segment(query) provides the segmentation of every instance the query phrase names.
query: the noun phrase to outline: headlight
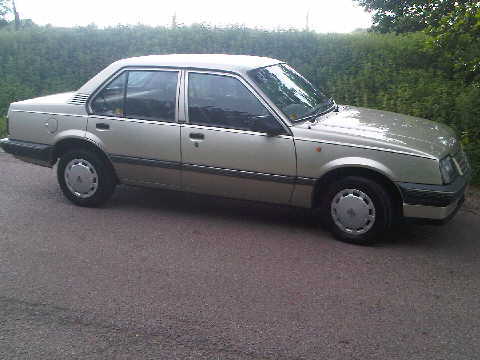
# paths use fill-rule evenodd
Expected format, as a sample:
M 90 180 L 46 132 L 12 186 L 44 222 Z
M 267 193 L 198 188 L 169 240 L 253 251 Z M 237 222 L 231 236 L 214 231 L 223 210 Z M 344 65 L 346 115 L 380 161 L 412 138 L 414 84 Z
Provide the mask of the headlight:
M 440 170 L 443 180 L 445 184 L 448 184 L 454 181 L 458 175 L 459 175 L 455 164 L 451 156 L 447 156 L 440 161 Z

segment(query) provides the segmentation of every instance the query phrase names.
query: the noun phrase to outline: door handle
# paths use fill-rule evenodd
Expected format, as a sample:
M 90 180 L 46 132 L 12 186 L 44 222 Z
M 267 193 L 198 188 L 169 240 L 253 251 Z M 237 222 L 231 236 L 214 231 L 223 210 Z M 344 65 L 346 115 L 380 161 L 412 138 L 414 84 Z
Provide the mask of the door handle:
M 96 123 L 96 129 L 101 130 L 110 130 L 110 128 L 109 124 L 103 123 Z
M 189 135 L 190 139 L 195 140 L 204 140 L 205 137 L 203 133 L 190 133 Z

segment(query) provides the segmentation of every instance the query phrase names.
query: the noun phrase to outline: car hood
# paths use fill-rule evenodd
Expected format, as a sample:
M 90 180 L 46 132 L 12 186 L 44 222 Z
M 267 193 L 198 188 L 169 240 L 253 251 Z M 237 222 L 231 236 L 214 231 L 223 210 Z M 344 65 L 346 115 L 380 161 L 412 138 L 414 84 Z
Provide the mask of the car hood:
M 452 129 L 443 124 L 416 117 L 390 112 L 350 106 L 340 106 L 338 112 L 331 112 L 317 118 L 314 123 L 306 122 L 292 127 L 295 136 L 320 141 L 344 142 L 353 145 L 379 147 L 400 152 L 405 152 L 420 156 L 440 158 L 453 151 L 457 144 L 457 139 Z

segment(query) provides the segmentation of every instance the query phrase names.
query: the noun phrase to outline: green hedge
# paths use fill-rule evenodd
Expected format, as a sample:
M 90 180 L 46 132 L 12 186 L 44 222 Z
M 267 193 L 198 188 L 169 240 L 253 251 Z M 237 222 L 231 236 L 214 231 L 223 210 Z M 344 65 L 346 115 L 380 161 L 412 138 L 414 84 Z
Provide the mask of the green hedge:
M 432 41 L 423 33 L 404 35 L 362 33 L 348 34 L 319 34 L 301 31 L 268 31 L 248 29 L 240 27 L 220 28 L 210 28 L 198 25 L 172 29 L 140 26 L 111 28 L 101 30 L 93 27 L 69 29 L 42 27 L 19 31 L 0 31 L 0 115 L 5 113 L 11 101 L 57 92 L 75 90 L 100 70 L 117 59 L 148 54 L 177 53 L 218 53 L 247 54 L 273 57 L 287 61 L 341 103 L 388 110 L 419 116 L 448 124 L 456 130 L 465 145 L 475 169 L 475 182 L 480 183 L 480 84 L 474 82 L 466 83 L 463 75 L 454 72 L 448 62 L 449 57 L 436 49 L 432 48 Z

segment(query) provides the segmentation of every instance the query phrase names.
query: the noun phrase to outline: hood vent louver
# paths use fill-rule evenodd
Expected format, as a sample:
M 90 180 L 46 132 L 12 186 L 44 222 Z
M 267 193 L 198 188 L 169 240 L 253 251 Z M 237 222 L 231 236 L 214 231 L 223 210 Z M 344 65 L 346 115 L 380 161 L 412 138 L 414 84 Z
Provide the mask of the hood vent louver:
M 68 104 L 77 105 L 85 105 L 90 95 L 91 94 L 85 94 L 77 93 L 73 95 L 73 96 L 68 102 Z

